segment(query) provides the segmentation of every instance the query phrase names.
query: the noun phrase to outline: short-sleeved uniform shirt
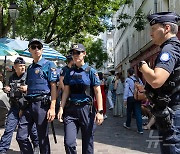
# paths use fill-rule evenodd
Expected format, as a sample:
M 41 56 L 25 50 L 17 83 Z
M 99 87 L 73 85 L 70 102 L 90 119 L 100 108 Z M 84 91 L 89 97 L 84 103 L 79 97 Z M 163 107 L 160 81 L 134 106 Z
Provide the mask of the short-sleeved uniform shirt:
M 60 73 L 60 78 L 61 76 L 65 77 L 66 74 L 70 68 L 68 66 L 64 66 L 66 67 L 63 67 Z M 63 82 L 64 82 L 64 81 L 63 80 Z
M 43 58 L 41 60 L 36 63 L 33 62 L 28 68 L 27 70 L 27 74 L 26 83 L 28 86 L 27 95 L 30 96 L 35 96 L 45 94 L 49 94 L 50 92 L 50 82 L 56 82 L 57 80 L 57 78 L 56 65 L 52 62 Z M 41 82 L 41 86 L 38 86 L 39 82 Z M 35 90 L 34 91 L 30 89 L 29 88 L 29 87 L 33 87 L 31 88 Z M 46 81 L 48 84 L 48 86 L 45 85 Z M 36 88 L 37 86 L 37 90 Z
M 75 66 L 68 70 L 67 74 L 64 79 L 64 84 L 69 86 L 75 83 L 76 84 L 75 82 L 79 79 L 83 82 L 81 83 L 86 83 L 90 85 L 92 87 L 96 86 L 100 86 L 100 82 L 98 74 L 96 70 L 91 67 L 90 68 L 88 72 L 87 69 L 90 67 L 87 64 L 84 64 L 83 66 L 79 68 Z M 70 91 L 70 100 L 73 102 L 88 102 L 93 100 L 90 100 L 89 96 L 87 95 L 79 94 L 81 95 L 75 95 L 74 98 L 71 94 L 71 88 Z M 73 91 L 75 90 L 74 88 Z
M 169 72 L 171 74 L 173 70 L 174 70 L 179 67 L 180 67 L 180 57 L 176 54 L 174 52 L 180 53 L 179 48 L 178 47 L 173 45 L 172 43 L 168 43 L 168 42 L 173 41 L 179 40 L 178 39 L 177 37 L 173 37 L 169 39 L 160 46 L 161 50 L 161 51 L 158 56 L 156 60 L 156 62 L 155 67 L 162 68 Z
M 173 41 L 178 41 L 178 38 L 177 37 L 173 37 L 171 38 L 166 41 L 160 46 L 161 50 L 161 51 L 157 57 L 155 65 L 155 67 L 162 68 L 169 72 L 170 74 L 179 67 L 180 67 L 180 55 L 178 55 L 178 53 L 180 54 L 180 47 L 177 46 L 170 42 Z M 176 93 L 176 95 L 180 95 L 179 93 Z

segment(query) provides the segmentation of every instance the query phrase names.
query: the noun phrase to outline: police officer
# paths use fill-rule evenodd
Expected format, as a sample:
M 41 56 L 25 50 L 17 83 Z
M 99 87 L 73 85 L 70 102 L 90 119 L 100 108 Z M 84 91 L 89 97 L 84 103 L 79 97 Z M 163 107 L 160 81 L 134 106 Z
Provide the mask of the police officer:
M 156 60 L 154 69 L 150 68 L 145 61 L 140 61 L 139 68 L 147 82 L 148 83 L 146 87 L 147 92 L 147 96 L 155 105 L 152 111 L 156 118 L 157 126 L 158 126 L 161 144 L 160 145 L 161 149 L 161 153 L 165 154 L 180 153 L 180 93 L 180 77 L 179 79 L 180 73 L 180 43 L 176 35 L 178 31 L 178 27 L 177 23 L 180 18 L 180 16 L 172 12 L 162 12 L 158 13 L 152 14 L 147 17 L 149 21 L 151 27 L 151 31 L 150 35 L 154 44 L 159 45 L 161 50 Z
M 72 67 L 74 63 L 72 57 L 72 55 L 67 55 L 69 56 L 66 56 L 67 61 L 67 65 L 63 67 L 61 71 L 60 72 L 59 84 L 57 92 L 59 96 L 59 92 L 64 90 L 64 78 L 66 74 L 67 71 Z
M 94 132 L 94 127 L 95 125 L 94 120 L 99 126 L 103 121 L 103 114 L 102 97 L 100 87 L 100 81 L 97 72 L 92 68 L 85 63 L 84 60 L 86 53 L 84 46 L 81 44 L 73 44 L 71 51 L 75 66 L 71 68 L 67 74 L 64 79 L 64 85 L 65 85 L 63 93 L 62 100 L 59 111 L 58 115 L 58 119 L 62 122 L 62 115 L 63 113 L 64 128 L 65 134 L 64 139 L 65 149 L 67 154 L 77 154 L 76 147 L 76 138 L 79 128 L 81 128 L 82 138 L 82 154 L 93 154 L 94 152 L 93 144 Z M 93 105 L 93 93 L 94 93 L 97 101 L 98 107 L 97 114 Z M 70 98 L 70 102 L 69 106 L 65 107 L 68 96 Z
M 7 93 L 10 99 L 9 99 L 11 106 L 7 116 L 4 134 L 2 135 L 0 143 L 0 152 L 1 154 L 5 154 L 7 151 L 9 149 L 14 130 L 15 130 L 18 124 L 19 119 L 22 113 L 22 108 L 23 110 L 25 106 L 26 105 L 21 103 L 25 103 L 20 101 L 23 97 L 23 95 L 25 95 L 27 89 L 27 85 L 25 85 L 26 74 L 25 71 L 25 62 L 22 57 L 18 57 L 14 62 L 14 67 L 15 71 L 9 79 L 9 86 L 4 87 L 4 91 Z M 31 133 L 30 131 L 31 135 L 30 136 L 31 138 L 36 152 L 38 152 L 38 142 L 37 131 L 35 126 L 34 124 Z
M 59 83 L 57 93 L 57 95 L 58 99 L 57 97 L 56 108 L 56 114 L 58 111 L 60 106 L 60 102 L 62 95 L 62 93 L 64 89 L 64 78 L 66 74 L 67 71 L 68 73 L 68 70 L 72 67 L 74 63 L 72 57 L 72 55 L 67 55 L 69 56 L 66 56 L 67 61 L 67 65 L 62 68 L 60 72 Z
M 48 135 L 48 121 L 50 122 L 54 120 L 55 114 L 56 92 L 56 82 L 57 78 L 56 67 L 54 63 L 50 61 L 43 58 L 42 59 L 43 45 L 40 40 L 36 39 L 32 39 L 28 44 L 29 50 L 32 55 L 33 59 L 33 63 L 28 67 L 27 72 L 27 76 L 26 81 L 28 86 L 27 93 L 27 99 L 30 104 L 28 108 L 25 110 L 23 115 L 19 123 L 19 126 L 17 134 L 17 140 L 20 147 L 21 153 L 26 154 L 32 154 L 32 148 L 30 143 L 28 139 L 29 133 L 30 128 L 31 128 L 33 123 L 35 122 L 37 127 L 39 142 L 40 152 L 42 154 L 50 154 L 50 147 Z

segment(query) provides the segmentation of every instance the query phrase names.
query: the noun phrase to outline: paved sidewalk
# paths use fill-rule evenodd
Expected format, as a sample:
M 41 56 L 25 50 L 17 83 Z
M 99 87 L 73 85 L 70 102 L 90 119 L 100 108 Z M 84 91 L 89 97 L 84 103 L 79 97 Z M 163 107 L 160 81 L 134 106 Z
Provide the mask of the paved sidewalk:
M 156 134 L 157 136 L 157 131 L 155 130 L 145 130 L 143 135 L 139 134 L 136 132 L 136 128 L 135 119 L 132 119 L 132 128 L 133 129 L 129 130 L 126 129 L 122 126 L 126 118 L 114 117 L 112 115 L 112 111 L 108 111 L 108 118 L 104 121 L 103 125 L 97 127 L 95 134 L 95 149 L 94 153 L 97 154 L 142 154 L 151 153 L 156 154 L 160 153 L 159 144 L 158 145 Z M 54 142 L 53 137 L 51 131 L 51 127 L 50 129 L 51 154 L 65 154 L 63 140 L 63 124 L 58 122 L 57 120 L 54 121 L 56 133 L 58 143 L 56 145 Z M 14 132 L 14 133 L 10 149 L 7 154 L 19 154 L 19 148 L 15 138 L 16 136 L 16 132 Z M 81 154 L 81 146 L 80 133 L 79 133 L 77 141 L 77 146 L 78 154 Z M 3 128 L 0 128 L 0 136 L 1 136 L 4 130 Z

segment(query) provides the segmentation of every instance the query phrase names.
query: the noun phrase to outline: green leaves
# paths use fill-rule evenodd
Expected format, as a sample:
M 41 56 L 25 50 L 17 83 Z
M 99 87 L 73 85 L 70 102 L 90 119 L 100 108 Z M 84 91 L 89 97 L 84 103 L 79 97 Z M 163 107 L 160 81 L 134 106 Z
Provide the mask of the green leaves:
M 95 65 L 95 66 L 97 69 L 101 67 L 102 65 L 103 67 L 103 63 L 105 63 L 108 59 L 108 57 L 107 52 L 104 51 L 103 46 L 102 40 L 98 39 L 99 40 L 89 43 L 88 44 L 88 40 L 85 44 L 87 46 L 86 48 L 87 52 L 87 56 L 85 60 L 91 65 Z M 88 45 L 89 44 L 91 45 Z
M 145 15 L 140 8 L 136 13 L 135 16 L 136 21 L 134 25 L 134 27 L 135 27 L 137 31 L 141 31 L 144 30 L 146 24 L 146 20 Z
M 104 32 L 107 27 L 106 23 L 102 21 L 105 20 L 111 16 L 114 12 L 118 10 L 120 6 L 125 2 L 121 0 L 12 0 L 17 4 L 19 8 L 19 17 L 16 21 L 16 35 L 22 39 L 29 40 L 33 38 L 38 38 L 42 39 L 46 43 L 50 43 L 59 50 L 65 52 L 67 51 L 69 46 L 70 42 L 77 42 L 86 43 L 87 36 L 97 36 L 100 32 Z M 101 43 L 91 41 L 89 45 L 95 45 L 89 53 L 95 54 L 95 58 L 89 54 L 88 55 L 90 63 L 93 59 L 93 63 L 97 63 L 97 67 L 101 67 L 100 66 L 105 59 L 107 59 L 107 55 L 103 53 L 100 47 Z M 7 30 L 5 31 L 0 29 L 0 37 L 7 35 L 7 32 L 13 33 L 9 31 L 11 22 L 9 20 L 8 8 L 11 0 L 4 0 L 1 2 L 0 0 L 0 5 L 3 5 L 3 26 L 1 24 L 0 26 Z M 93 52 L 95 49 L 95 53 Z M 2 30 L 4 33 L 3 35 Z

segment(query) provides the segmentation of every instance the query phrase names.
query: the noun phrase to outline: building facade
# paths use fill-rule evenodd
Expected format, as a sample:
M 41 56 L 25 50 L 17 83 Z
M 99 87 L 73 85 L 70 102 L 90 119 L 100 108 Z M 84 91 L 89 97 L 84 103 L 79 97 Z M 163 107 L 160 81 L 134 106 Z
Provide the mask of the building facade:
M 99 71 L 102 71 L 103 73 L 107 73 L 110 71 L 108 70 L 114 69 L 114 57 L 113 42 L 113 33 L 109 31 L 105 31 L 105 32 L 100 34 L 99 38 L 103 41 L 103 47 L 105 51 L 106 51 L 108 55 L 108 59 L 107 61 Z
M 144 30 L 140 31 L 138 31 L 134 28 L 135 20 L 135 14 L 138 10 L 142 10 L 142 12 L 146 15 L 151 14 L 157 12 L 170 11 L 175 12 L 180 15 L 180 9 L 179 0 L 132 0 L 134 1 L 130 4 L 121 6 L 121 7 L 112 18 L 113 24 L 116 27 L 118 26 L 118 22 L 117 20 L 119 15 L 125 13 L 131 16 L 131 19 L 126 19 L 128 26 L 124 28 L 119 29 L 115 28 L 113 32 L 113 45 L 114 50 L 115 58 L 114 66 L 117 71 L 121 71 L 124 75 L 125 77 L 127 76 L 127 72 L 126 70 L 130 67 L 134 67 L 135 70 L 137 75 L 141 77 L 141 73 L 138 71 L 137 67 L 138 63 L 142 60 L 144 60 L 148 62 L 150 66 L 153 66 L 156 57 L 159 51 L 159 47 L 158 47 L 152 43 L 150 35 L 150 28 L 148 23 L 146 23 Z M 180 38 L 180 30 L 178 33 L 178 38 Z

